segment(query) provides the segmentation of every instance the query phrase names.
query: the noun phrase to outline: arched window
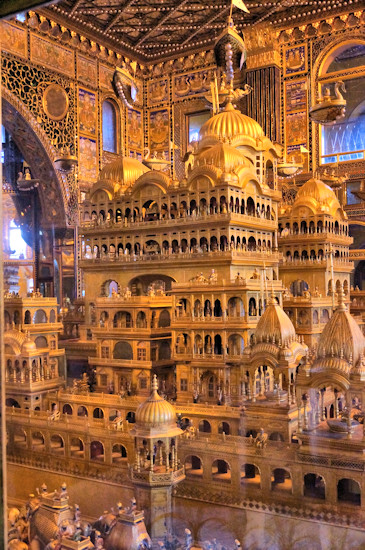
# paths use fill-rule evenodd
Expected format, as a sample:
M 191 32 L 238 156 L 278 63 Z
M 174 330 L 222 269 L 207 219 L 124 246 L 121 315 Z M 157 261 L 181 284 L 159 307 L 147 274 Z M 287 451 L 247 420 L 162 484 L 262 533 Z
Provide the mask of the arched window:
M 333 97 L 336 92 L 336 84 L 339 80 L 338 73 L 341 72 L 341 80 L 345 83 L 346 91 L 344 97 L 346 101 L 346 111 L 344 117 L 332 126 L 321 126 L 321 164 L 351 161 L 365 158 L 365 103 L 363 91 L 363 80 L 359 73 L 365 68 L 365 42 L 360 39 L 340 44 L 329 52 L 322 63 L 319 72 L 319 90 L 323 96 L 328 88 Z M 353 190 L 349 188 L 348 195 Z
M 103 150 L 109 152 L 113 153 L 117 153 L 117 121 L 116 108 L 113 102 L 109 100 L 104 100 L 102 108 L 102 124 L 103 146 Z

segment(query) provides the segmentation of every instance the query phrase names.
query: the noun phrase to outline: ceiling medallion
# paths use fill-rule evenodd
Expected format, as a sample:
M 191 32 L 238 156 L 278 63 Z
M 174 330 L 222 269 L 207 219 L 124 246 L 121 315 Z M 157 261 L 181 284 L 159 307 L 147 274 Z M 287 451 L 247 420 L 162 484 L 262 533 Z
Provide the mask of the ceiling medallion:
M 309 111 L 309 114 L 311 121 L 321 125 L 329 126 L 344 118 L 346 109 L 346 101 L 340 91 L 346 92 L 345 86 L 343 81 L 337 81 L 334 86 L 335 96 L 331 96 L 330 89 L 326 87 L 324 96 L 319 98 L 319 102 L 311 107 Z
M 42 101 L 43 108 L 46 114 L 49 118 L 53 120 L 58 121 L 62 120 L 66 115 L 68 111 L 69 105 L 69 98 L 67 93 L 61 85 L 53 83 L 52 82 L 45 90 L 43 94 Z

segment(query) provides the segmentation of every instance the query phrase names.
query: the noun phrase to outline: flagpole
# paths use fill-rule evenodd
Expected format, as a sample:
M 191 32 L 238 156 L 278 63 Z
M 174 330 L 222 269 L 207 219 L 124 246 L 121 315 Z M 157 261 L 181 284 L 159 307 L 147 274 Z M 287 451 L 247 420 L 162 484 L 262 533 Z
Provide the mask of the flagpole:
M 233 0 L 231 0 L 230 12 L 229 16 L 229 20 L 230 22 L 232 18 L 233 4 Z

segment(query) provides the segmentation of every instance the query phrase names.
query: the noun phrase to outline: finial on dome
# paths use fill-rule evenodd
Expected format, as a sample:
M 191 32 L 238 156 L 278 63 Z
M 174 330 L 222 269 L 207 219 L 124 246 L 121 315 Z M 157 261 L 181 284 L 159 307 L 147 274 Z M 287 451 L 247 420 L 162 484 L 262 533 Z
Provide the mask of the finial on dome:
M 337 310 L 340 311 L 347 311 L 347 309 L 344 299 L 345 301 L 345 296 L 342 288 L 341 288 L 338 293 L 338 306 Z
M 153 376 L 151 387 L 152 392 L 155 391 L 157 392 L 158 390 L 158 381 L 157 376 L 155 373 Z
M 277 305 L 277 302 L 276 297 L 274 291 L 273 284 L 271 287 L 271 292 L 269 301 L 269 305 Z

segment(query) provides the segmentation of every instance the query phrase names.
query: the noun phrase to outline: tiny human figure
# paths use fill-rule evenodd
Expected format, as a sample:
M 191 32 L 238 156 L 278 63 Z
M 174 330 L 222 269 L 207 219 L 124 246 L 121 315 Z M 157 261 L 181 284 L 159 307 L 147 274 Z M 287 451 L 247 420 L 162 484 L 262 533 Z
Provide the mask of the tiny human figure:
M 193 395 L 193 401 L 194 403 L 198 403 L 199 397 L 199 393 L 198 389 L 195 389 Z

